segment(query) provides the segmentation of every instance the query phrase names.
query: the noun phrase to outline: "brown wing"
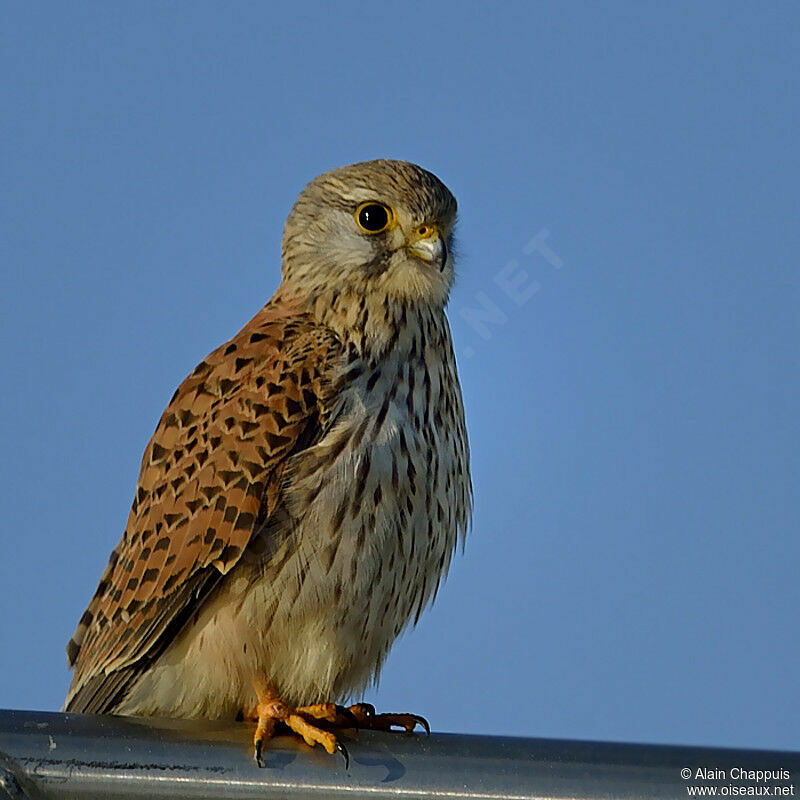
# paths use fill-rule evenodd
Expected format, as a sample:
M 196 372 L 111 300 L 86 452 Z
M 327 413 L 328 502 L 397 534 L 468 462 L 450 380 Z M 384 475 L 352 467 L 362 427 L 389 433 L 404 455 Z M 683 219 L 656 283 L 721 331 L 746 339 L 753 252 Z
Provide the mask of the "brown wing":
M 221 577 L 237 562 L 255 530 L 275 508 L 282 469 L 289 455 L 315 441 L 324 425 L 335 390 L 330 379 L 342 351 L 333 332 L 320 327 L 277 295 L 233 339 L 210 354 L 177 389 L 145 451 L 136 494 L 123 538 L 114 550 L 96 592 L 67 647 L 68 662 L 75 670 L 66 710 L 104 713 L 121 700 L 127 683 L 171 639 Z

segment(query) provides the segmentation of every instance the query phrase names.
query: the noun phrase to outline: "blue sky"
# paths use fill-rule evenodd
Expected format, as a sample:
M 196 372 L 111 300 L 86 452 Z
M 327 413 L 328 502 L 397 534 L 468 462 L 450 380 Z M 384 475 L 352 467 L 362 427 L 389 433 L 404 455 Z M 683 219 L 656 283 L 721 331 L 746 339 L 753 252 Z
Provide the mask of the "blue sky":
M 799 250 L 800 11 L 794 3 L 703 2 L 438 4 L 78 3 L 15 3 L 5 9 L 0 54 L 2 332 L 6 375 L 0 403 L 4 455 L 0 488 L 0 707 L 56 709 L 67 687 L 64 647 L 124 526 L 143 448 L 175 386 L 207 352 L 229 337 L 268 299 L 279 281 L 279 239 L 285 215 L 303 184 L 325 169 L 382 155 L 416 161 L 443 178 L 460 201 L 459 279 L 450 306 L 471 435 L 476 503 L 473 532 L 432 609 L 396 646 L 370 699 L 385 709 L 425 713 L 437 730 L 796 749 L 800 740 L 799 641 L 800 326 Z

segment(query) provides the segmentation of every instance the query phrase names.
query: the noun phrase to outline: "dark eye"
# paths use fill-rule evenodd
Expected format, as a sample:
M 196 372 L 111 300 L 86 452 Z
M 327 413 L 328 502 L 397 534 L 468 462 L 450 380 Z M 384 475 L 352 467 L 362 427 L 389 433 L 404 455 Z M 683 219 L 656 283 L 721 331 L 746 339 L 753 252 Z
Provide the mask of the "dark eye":
M 382 204 L 373 202 L 368 202 L 361 205 L 357 210 L 355 215 L 357 223 L 361 229 L 369 233 L 378 233 L 387 229 L 390 225 L 393 219 L 393 214 L 390 208 Z

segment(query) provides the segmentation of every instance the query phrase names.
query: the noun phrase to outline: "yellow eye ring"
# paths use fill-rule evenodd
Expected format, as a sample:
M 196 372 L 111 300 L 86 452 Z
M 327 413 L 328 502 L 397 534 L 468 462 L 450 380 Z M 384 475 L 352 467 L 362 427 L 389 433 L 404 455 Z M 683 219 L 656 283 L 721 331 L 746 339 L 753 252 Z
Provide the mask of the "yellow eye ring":
M 384 232 L 394 225 L 395 217 L 393 210 L 385 204 L 374 201 L 368 201 L 359 205 L 354 214 L 355 221 L 360 229 L 366 233 L 371 234 L 375 234 Z

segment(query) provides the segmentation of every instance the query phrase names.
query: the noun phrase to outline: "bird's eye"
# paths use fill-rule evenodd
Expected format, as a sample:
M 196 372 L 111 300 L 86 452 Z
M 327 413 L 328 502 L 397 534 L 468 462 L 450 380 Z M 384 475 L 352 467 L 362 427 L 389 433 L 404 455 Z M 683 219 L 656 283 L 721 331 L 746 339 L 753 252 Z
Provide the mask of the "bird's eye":
M 360 205 L 356 211 L 355 216 L 356 222 L 362 230 L 368 233 L 379 233 L 387 229 L 392 223 L 394 216 L 391 208 L 380 203 L 372 202 L 367 202 Z

